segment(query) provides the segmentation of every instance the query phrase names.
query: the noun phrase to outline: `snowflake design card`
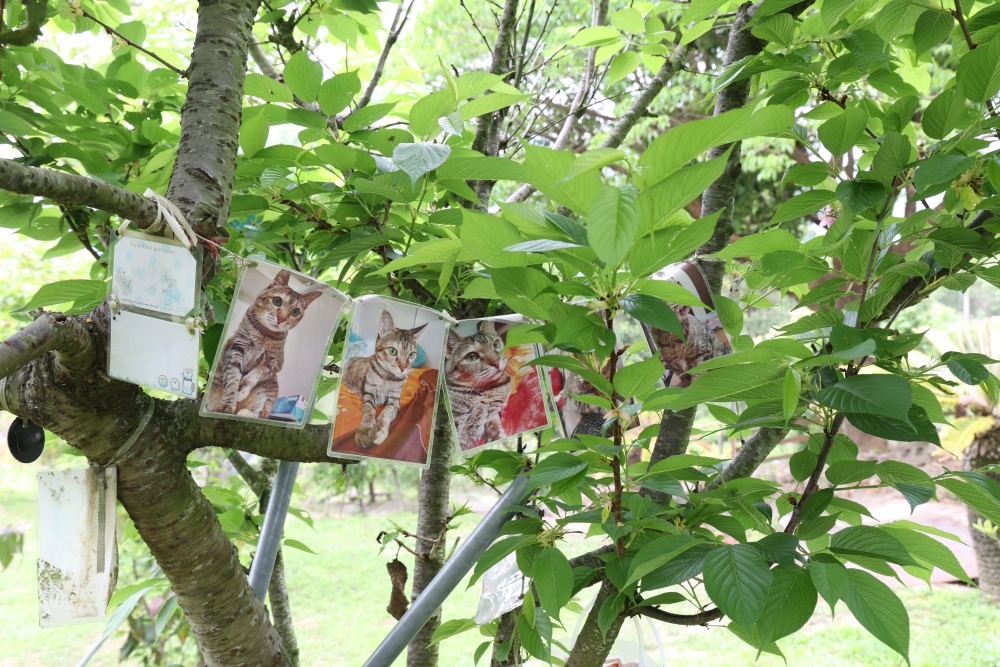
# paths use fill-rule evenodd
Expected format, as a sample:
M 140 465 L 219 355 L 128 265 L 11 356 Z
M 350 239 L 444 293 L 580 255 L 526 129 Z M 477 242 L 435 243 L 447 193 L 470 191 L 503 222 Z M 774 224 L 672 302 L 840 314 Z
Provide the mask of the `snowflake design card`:
M 112 291 L 121 306 L 177 316 L 186 316 L 195 309 L 197 302 L 199 269 L 197 257 L 181 245 L 168 239 L 127 232 L 115 244 L 113 262 Z

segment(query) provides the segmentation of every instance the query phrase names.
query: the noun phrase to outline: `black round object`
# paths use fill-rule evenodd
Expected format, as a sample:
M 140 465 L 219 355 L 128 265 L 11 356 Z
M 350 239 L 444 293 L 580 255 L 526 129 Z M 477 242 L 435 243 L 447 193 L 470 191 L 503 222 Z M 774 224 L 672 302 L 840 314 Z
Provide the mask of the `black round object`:
M 43 429 L 29 421 L 24 421 L 19 417 L 12 422 L 8 432 L 8 446 L 13 458 L 22 463 L 30 463 L 35 461 L 40 457 L 44 447 L 45 438 Z

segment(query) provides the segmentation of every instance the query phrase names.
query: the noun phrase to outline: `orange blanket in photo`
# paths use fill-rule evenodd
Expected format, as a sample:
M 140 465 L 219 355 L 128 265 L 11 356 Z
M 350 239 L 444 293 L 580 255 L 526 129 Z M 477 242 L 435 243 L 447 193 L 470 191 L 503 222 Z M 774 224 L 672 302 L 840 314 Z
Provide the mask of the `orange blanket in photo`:
M 341 387 L 334 430 L 333 450 L 337 453 L 358 455 L 419 464 L 426 463 L 439 373 L 437 369 L 414 369 L 404 382 L 400 404 L 400 412 L 391 424 L 388 437 L 380 444 L 368 449 L 362 449 L 355 443 L 355 434 L 361 419 L 361 398 L 345 386 Z M 382 413 L 383 405 L 376 408 L 377 415 Z

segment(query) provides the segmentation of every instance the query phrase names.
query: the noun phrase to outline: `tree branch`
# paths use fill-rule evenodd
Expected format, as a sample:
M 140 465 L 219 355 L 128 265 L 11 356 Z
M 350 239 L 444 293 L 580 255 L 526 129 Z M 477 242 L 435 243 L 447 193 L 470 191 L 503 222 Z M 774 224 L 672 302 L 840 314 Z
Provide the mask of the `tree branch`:
M 43 312 L 30 324 L 0 343 L 0 378 L 5 378 L 37 358 L 55 350 L 67 368 L 81 370 L 86 373 L 92 367 L 94 358 L 93 347 L 89 333 L 76 317 L 69 316 L 58 313 Z M 0 391 L 5 390 L 4 386 L 0 384 Z
M 98 24 L 105 30 L 108 35 L 112 36 L 121 42 L 139 51 L 158 62 L 167 68 L 173 71 L 183 78 L 187 78 L 187 72 L 176 67 L 156 54 L 146 49 L 127 38 L 110 26 L 95 17 L 85 10 L 82 10 L 82 16 Z
M 41 32 L 41 28 L 47 20 L 47 0 L 24 0 L 23 4 L 27 21 L 25 25 L 16 29 L 0 33 L 0 44 L 11 46 L 29 46 L 39 39 Z
M 754 473 L 787 434 L 789 430 L 788 428 L 760 428 L 751 437 L 746 440 L 738 453 L 725 467 L 716 479 L 706 486 L 705 490 L 709 490 L 730 481 L 748 477 Z
M 252 39 L 248 44 L 248 51 L 250 56 L 260 70 L 262 74 L 277 81 L 281 81 L 282 77 L 275 67 L 271 64 L 259 43 Z
M 157 214 L 156 203 L 132 192 L 96 179 L 45 168 L 30 167 L 8 159 L 0 159 L 0 188 L 14 193 L 44 197 L 59 203 L 72 203 L 102 210 L 134 222 L 140 228 L 148 227 L 155 221 Z
M 816 465 L 798 501 L 795 505 L 784 532 L 788 534 L 793 534 L 800 521 L 803 509 L 807 501 L 818 489 L 819 481 L 829 454 L 838 432 L 845 419 L 845 414 L 841 412 L 834 417 L 829 431 L 825 433 L 825 438 L 818 455 Z
M 404 5 L 403 1 L 398 6 L 372 78 L 357 105 L 358 109 L 365 107 L 370 101 L 377 85 L 383 73 L 390 51 L 398 39 L 407 21 L 414 4 L 415 0 L 411 0 L 404 13 Z
M 722 612 L 717 608 L 710 609 L 700 613 L 691 615 L 676 614 L 664 611 L 651 606 L 634 608 L 625 614 L 630 616 L 641 615 L 670 624 L 686 626 L 705 625 L 710 622 L 718 619 L 722 617 Z

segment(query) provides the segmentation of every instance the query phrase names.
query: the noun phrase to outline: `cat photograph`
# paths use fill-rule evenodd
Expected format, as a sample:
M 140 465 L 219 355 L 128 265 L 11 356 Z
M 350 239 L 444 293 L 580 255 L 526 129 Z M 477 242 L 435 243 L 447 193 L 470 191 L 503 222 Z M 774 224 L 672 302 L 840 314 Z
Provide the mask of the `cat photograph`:
M 658 353 L 661 361 L 668 370 L 663 382 L 670 387 L 688 387 L 694 379 L 687 371 L 713 358 L 732 352 L 729 340 L 715 311 L 695 306 L 685 306 L 671 305 L 681 323 L 685 341 L 672 333 L 650 327 L 644 327 L 648 342 Z M 692 261 L 669 266 L 653 275 L 652 279 L 667 280 L 677 283 L 695 295 L 705 304 L 712 308 L 714 303 L 703 273 L 698 265 Z
M 445 363 L 445 383 L 459 448 L 466 453 L 487 444 L 549 426 L 549 417 L 537 367 L 524 365 L 536 357 L 533 345 L 517 345 L 506 347 L 506 334 L 510 327 L 521 323 L 521 318 L 501 318 L 464 320 L 449 330 Z
M 345 345 L 345 360 L 342 369 L 332 437 L 328 452 L 331 456 L 370 457 L 426 466 L 437 406 L 439 369 L 442 363 L 447 324 L 436 311 L 386 297 L 366 296 L 358 300 Z
M 329 344 L 347 297 L 330 286 L 276 265 L 256 261 L 255 266 L 247 267 L 239 282 L 216 356 L 202 408 L 202 415 L 217 417 L 223 415 L 295 427 L 304 426 L 310 413 L 320 372 L 326 360 Z

